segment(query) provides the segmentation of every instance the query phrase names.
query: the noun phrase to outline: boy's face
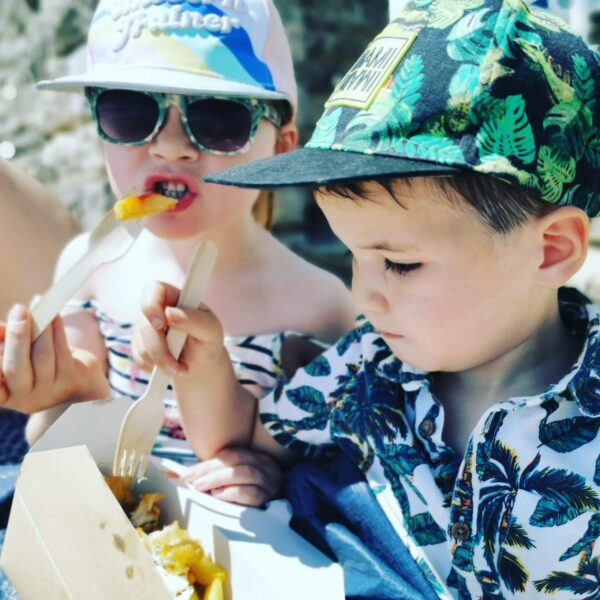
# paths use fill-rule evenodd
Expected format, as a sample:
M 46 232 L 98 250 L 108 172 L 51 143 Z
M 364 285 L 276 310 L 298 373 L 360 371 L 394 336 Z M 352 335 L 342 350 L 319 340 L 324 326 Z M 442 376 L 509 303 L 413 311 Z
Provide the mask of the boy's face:
M 451 204 L 432 180 L 417 178 L 408 186 L 400 181 L 395 183 L 394 190 L 401 205 L 379 184 L 370 182 L 365 185 L 366 199 L 350 199 L 320 191 L 315 196 L 333 230 L 354 255 L 352 290 L 358 307 L 382 335 L 397 356 L 414 367 L 429 371 L 462 371 L 482 365 L 512 349 L 528 337 L 538 295 L 542 291 L 533 284 L 535 270 L 541 262 L 533 221 L 506 235 L 494 234 L 459 197 Z

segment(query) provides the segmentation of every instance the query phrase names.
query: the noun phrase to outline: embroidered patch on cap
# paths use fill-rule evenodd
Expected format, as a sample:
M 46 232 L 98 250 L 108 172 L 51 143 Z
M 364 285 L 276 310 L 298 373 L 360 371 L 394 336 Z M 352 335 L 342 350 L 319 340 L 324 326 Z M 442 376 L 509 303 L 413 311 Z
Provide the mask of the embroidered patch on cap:
M 347 106 L 360 109 L 368 109 L 371 104 L 409 49 L 417 37 L 417 32 L 404 29 L 400 27 L 395 22 L 386 27 L 373 41 L 336 87 L 333 93 L 324 106 L 328 108 L 334 106 Z

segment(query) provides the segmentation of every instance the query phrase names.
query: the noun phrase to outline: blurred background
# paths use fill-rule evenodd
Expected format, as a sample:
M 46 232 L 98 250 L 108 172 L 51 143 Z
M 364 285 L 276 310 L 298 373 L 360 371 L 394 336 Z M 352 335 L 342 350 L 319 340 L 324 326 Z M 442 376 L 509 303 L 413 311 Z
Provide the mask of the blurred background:
M 36 81 L 83 70 L 85 62 L 85 35 L 97 0 L 0 0 L 0 158 L 14 162 L 48 186 L 72 212 L 85 228 L 92 226 L 113 202 L 103 169 L 98 139 L 82 96 L 73 93 L 41 92 L 33 87 Z M 341 0 L 275 0 L 291 41 L 300 95 L 300 144 L 306 142 L 328 96 L 340 77 L 358 57 L 371 38 L 402 8 L 406 0 L 371 0 L 364 2 Z M 336 242 L 317 208 L 303 189 L 279 191 L 274 229 L 276 235 L 294 250 L 312 261 L 341 275 L 345 281 L 349 282 L 349 259 L 340 244 Z M 546 8 L 563 17 L 592 44 L 600 44 L 600 0 L 534 0 L 532 4 Z M 600 244 L 600 233 L 596 222 L 594 237 Z

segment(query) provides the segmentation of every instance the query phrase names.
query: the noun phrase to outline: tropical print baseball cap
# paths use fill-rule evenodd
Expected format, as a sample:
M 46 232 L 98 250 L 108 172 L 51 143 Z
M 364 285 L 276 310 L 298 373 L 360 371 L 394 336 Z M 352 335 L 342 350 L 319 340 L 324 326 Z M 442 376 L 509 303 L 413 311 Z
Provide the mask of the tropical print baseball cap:
M 352 180 L 429 175 L 454 175 L 467 172 L 487 174 L 513 184 L 552 204 L 579 206 L 591 216 L 600 214 L 600 57 L 562 21 L 547 11 L 532 9 L 523 0 L 411 0 L 398 18 L 377 36 L 336 87 L 308 144 L 302 149 L 211 175 L 207 181 L 252 187 L 331 183 Z
M 100 0 L 89 29 L 87 46 L 88 66 L 84 73 L 38 83 L 40 89 L 68 90 L 87 86 L 188 94 L 216 93 L 226 95 L 288 100 L 295 111 L 297 106 L 297 92 L 289 43 L 279 14 L 272 0 Z

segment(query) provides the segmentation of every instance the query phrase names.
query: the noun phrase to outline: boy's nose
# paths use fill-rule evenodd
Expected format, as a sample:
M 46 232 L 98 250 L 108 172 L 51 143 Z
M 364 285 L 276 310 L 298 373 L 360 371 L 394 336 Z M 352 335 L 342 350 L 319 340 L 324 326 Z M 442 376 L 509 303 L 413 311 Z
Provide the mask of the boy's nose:
M 200 151 L 192 142 L 187 135 L 183 127 L 179 110 L 173 106 L 169 108 L 166 120 L 157 136 L 150 143 L 150 154 L 153 158 L 169 162 L 191 162 L 198 159 Z
M 371 274 L 367 273 L 364 269 L 359 269 L 355 261 L 353 264 L 352 287 L 352 293 L 354 301 L 360 312 L 367 314 L 383 314 L 389 311 L 389 304 L 387 298 L 380 290 L 378 283 L 378 278 Z

